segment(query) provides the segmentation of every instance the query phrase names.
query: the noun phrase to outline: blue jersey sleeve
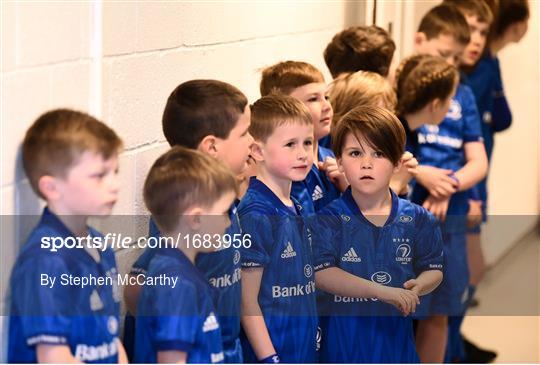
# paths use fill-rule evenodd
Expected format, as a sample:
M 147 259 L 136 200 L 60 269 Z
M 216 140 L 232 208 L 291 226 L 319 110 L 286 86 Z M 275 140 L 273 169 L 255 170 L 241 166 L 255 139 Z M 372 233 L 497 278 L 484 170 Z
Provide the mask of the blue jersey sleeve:
M 12 279 L 12 299 L 16 305 L 22 328 L 22 332 L 26 339 L 27 345 L 32 346 L 39 344 L 67 344 L 71 333 L 71 319 L 69 315 L 69 310 L 66 306 L 68 301 L 66 299 L 69 295 L 64 286 L 59 283 L 61 275 L 69 272 L 65 263 L 60 257 L 53 255 L 48 255 L 30 259 L 20 264 L 16 270 L 16 274 Z M 42 278 L 46 276 L 50 278 L 56 278 L 56 284 L 51 287 L 47 285 L 41 285 Z
M 337 266 L 336 262 L 338 255 L 338 251 L 336 246 L 336 242 L 340 242 L 341 232 L 338 219 L 334 216 L 328 214 L 326 209 L 319 214 L 308 219 L 309 225 L 312 235 L 313 259 L 314 270 L 317 271 L 332 267 Z
M 463 113 L 464 124 L 463 139 L 464 143 L 471 142 L 477 142 L 482 141 L 482 134 L 480 120 L 481 120 L 477 109 L 476 102 L 474 95 L 471 89 L 467 86 L 463 86 L 462 114 Z
M 197 290 L 193 284 L 180 278 L 177 287 L 162 286 L 156 289 L 155 294 L 156 325 L 155 330 L 155 347 L 157 351 L 164 351 L 173 350 L 189 352 L 196 341 L 197 329 L 200 328 L 201 316 L 199 315 Z
M 444 259 L 443 254 L 443 243 L 441 231 L 438 223 L 435 217 L 430 213 L 421 208 L 423 211 L 422 218 L 419 225 L 417 226 L 416 253 L 414 261 L 414 270 L 416 275 L 428 270 L 441 270 L 442 272 Z
M 271 217 L 261 213 L 248 213 L 248 214 L 240 216 L 240 223 L 244 234 L 249 234 L 251 237 L 251 246 L 247 248 L 243 246 L 240 248 L 241 254 L 241 266 L 246 268 L 253 267 L 265 267 L 270 261 L 270 256 L 272 251 L 272 247 L 274 243 L 272 226 L 271 221 Z
M 492 97 L 493 97 L 492 125 L 493 131 L 498 132 L 504 131 L 510 127 L 512 122 L 512 114 L 504 92 L 500 68 L 498 60 L 495 61 L 496 66 L 495 79 L 495 83 Z

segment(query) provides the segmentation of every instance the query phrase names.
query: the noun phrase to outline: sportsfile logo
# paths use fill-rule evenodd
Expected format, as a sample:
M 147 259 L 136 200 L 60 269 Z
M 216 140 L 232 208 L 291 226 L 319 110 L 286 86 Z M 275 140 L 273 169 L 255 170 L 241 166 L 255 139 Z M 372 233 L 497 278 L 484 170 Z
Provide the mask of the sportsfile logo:
M 281 255 L 281 259 L 282 257 L 283 259 L 295 257 L 297 254 L 294 250 L 290 242 L 288 242 L 286 247 Z
M 324 197 L 323 192 L 320 186 L 318 185 L 316 185 L 314 190 L 312 194 L 312 200 L 315 201 L 320 199 Z
M 344 262 L 348 262 L 355 263 L 361 262 L 361 259 L 357 254 L 353 247 L 352 247 L 342 256 L 341 260 Z
M 214 313 L 215 312 L 210 312 L 203 325 L 203 332 L 207 332 L 215 330 L 219 328 L 219 325 L 216 317 Z
M 402 264 L 406 264 L 410 263 L 412 259 L 410 256 L 411 252 L 411 248 L 409 244 L 403 243 L 404 244 L 400 244 L 396 250 L 396 256 L 395 260 L 401 263 Z
M 391 276 L 389 273 L 382 271 L 378 271 L 371 276 L 371 280 L 376 283 L 383 285 L 389 284 L 391 281 Z

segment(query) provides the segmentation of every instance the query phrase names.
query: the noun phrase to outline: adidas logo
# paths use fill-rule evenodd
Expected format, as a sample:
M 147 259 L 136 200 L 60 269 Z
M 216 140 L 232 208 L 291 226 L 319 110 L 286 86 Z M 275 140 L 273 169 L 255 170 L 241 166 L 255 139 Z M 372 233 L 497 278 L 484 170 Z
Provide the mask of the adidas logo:
M 316 186 L 312 194 L 312 200 L 315 201 L 320 199 L 323 198 L 324 195 L 322 189 L 319 185 L 316 185 Z
M 203 325 L 203 332 L 207 332 L 215 330 L 219 328 L 219 324 L 215 315 L 213 312 L 211 312 L 206 319 Z
M 281 255 L 281 258 L 291 258 L 296 256 L 297 255 L 292 246 L 290 242 L 289 243 L 288 241 L 287 246 Z
M 359 257 L 358 256 L 353 247 L 351 247 L 343 256 L 341 259 L 343 262 L 361 262 L 361 258 Z

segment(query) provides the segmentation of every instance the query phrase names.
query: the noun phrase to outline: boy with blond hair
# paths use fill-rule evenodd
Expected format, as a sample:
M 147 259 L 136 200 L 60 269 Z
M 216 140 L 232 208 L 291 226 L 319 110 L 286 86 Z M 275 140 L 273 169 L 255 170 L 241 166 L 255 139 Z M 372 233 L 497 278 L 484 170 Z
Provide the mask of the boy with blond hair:
M 236 196 L 236 178 L 228 167 L 209 156 L 196 151 L 176 146 L 160 157 L 151 168 L 144 184 L 144 200 L 155 221 L 163 238 L 171 238 L 170 243 L 182 236 L 180 241 L 155 249 L 146 273 L 147 277 L 159 277 L 164 275 L 174 280 L 175 284 L 146 286 L 141 291 L 137 311 L 136 342 L 134 361 L 142 363 L 219 363 L 224 361 L 220 324 L 217 319 L 213 299 L 213 288 L 195 264 L 198 255 L 205 252 L 211 252 L 222 243 L 225 230 L 230 224 L 228 211 Z M 192 237 L 205 237 L 209 244 L 201 244 Z
M 118 154 L 122 144 L 120 138 L 106 125 L 85 113 L 64 109 L 58 109 L 46 113 L 39 117 L 28 130 L 22 145 L 24 169 L 34 191 L 47 202 L 40 220 L 20 252 L 11 275 L 11 302 L 9 326 L 8 362 L 21 363 L 43 362 L 48 363 L 98 362 L 107 363 L 128 362 L 119 337 L 119 295 L 115 257 L 112 248 L 98 249 L 92 242 L 99 242 L 103 235 L 87 225 L 88 217 L 109 215 L 118 197 Z M 106 285 L 91 284 L 83 287 L 74 281 L 64 282 L 65 276 L 81 280 L 100 277 Z M 59 248 L 50 245 L 52 239 L 66 242 Z M 67 243 L 77 239 L 84 239 L 74 247 Z
M 308 109 L 312 117 L 314 130 L 314 160 L 308 175 L 304 181 L 293 182 L 292 189 L 292 196 L 298 200 L 306 212 L 313 213 L 321 209 L 330 202 L 339 197 L 341 191 L 345 189 L 348 184 L 343 175 L 338 172 L 333 152 L 329 149 L 319 145 L 318 141 L 329 135 L 333 116 L 333 111 L 327 95 L 327 87 L 322 74 L 317 68 L 308 63 L 295 61 L 287 61 L 278 63 L 263 70 L 260 86 L 261 95 L 265 96 L 275 92 L 291 96 L 302 102 Z
M 257 176 L 250 179 L 249 187 L 238 208 L 239 215 L 244 232 L 251 235 L 252 246 L 242 250 L 242 322 L 243 329 L 242 342 L 246 362 L 267 362 L 310 363 L 315 362 L 317 318 L 311 246 L 311 234 L 301 218 L 305 214 L 302 206 L 291 195 L 292 182 L 304 180 L 312 165 L 314 136 L 312 118 L 306 107 L 293 97 L 273 94 L 261 98 L 252 105 L 252 124 L 249 130 L 255 140 L 251 154 L 257 164 Z

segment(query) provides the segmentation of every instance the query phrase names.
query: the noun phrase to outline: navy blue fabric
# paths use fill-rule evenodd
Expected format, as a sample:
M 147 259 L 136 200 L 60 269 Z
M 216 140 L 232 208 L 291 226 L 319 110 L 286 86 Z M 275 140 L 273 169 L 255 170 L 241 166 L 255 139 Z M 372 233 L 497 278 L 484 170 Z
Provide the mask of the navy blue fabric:
M 226 363 L 238 363 L 242 358 L 242 352 L 239 344 L 240 322 L 241 286 L 240 250 L 232 247 L 212 253 L 200 253 L 196 260 L 196 266 L 204 275 L 210 284 L 216 288 L 218 293 L 215 298 L 216 313 L 220 322 Z M 132 275 L 146 274 L 148 266 L 155 253 L 155 249 L 147 248 L 134 264 L 131 271 Z M 233 237 L 243 233 L 240 224 L 237 212 L 237 201 L 228 212 L 232 224 L 225 233 Z M 133 348 L 132 339 L 136 324 L 129 312 L 126 316 L 126 325 L 124 333 L 124 343 L 129 356 L 128 349 Z M 153 219 L 150 219 L 149 232 L 150 237 L 159 237 L 160 233 Z
M 40 221 L 23 247 L 14 265 L 10 281 L 11 301 L 9 324 L 8 362 L 23 363 L 37 362 L 36 346 L 40 344 L 67 345 L 75 357 L 82 361 L 90 363 L 118 363 L 119 298 L 118 275 L 114 254 L 110 248 L 99 252 L 100 256 L 99 263 L 83 248 L 60 248 L 56 253 L 41 247 L 41 239 L 45 237 L 75 237 L 56 215 L 45 208 Z M 75 277 L 105 277 L 111 279 L 109 284 L 100 286 L 92 285 L 85 287 L 61 284 L 63 274 Z M 42 274 L 56 278 L 56 284 L 52 287 L 41 285 Z M 89 234 L 93 237 L 102 236 L 89 226 Z
M 474 96 L 470 88 L 463 84 L 459 84 L 455 96 L 452 100 L 450 109 L 444 120 L 439 126 L 431 125 L 423 125 L 417 131 L 419 145 L 416 157 L 421 165 L 431 166 L 456 171 L 462 168 L 466 162 L 464 150 L 464 144 L 470 142 L 482 142 L 482 137 L 479 117 Z M 443 227 L 445 233 L 466 232 L 466 217 L 469 207 L 467 190 L 452 194 L 447 213 L 448 217 Z M 428 191 L 419 184 L 414 184 L 411 200 L 421 206 L 428 196 Z
M 399 198 L 392 192 L 392 209 L 384 227 L 375 226 L 363 216 L 356 203 L 349 188 L 341 197 L 319 212 L 312 222 L 315 271 L 319 271 L 333 267 L 337 267 L 349 273 L 380 284 L 402 288 L 405 282 L 416 277 L 425 270 L 443 270 L 442 238 L 439 225 L 433 216 L 423 208 Z M 352 298 L 326 293 L 319 298 L 320 306 L 322 337 L 320 355 L 321 362 L 344 363 L 382 363 L 419 362 L 415 347 L 411 317 L 404 318 L 393 306 L 379 301 L 375 298 Z
M 315 361 L 317 320 L 314 276 L 312 263 L 311 234 L 302 217 L 305 213 L 302 206 L 292 198 L 300 215 L 292 213 L 265 184 L 256 178 L 251 178 L 248 190 L 239 205 L 238 212 L 244 232 L 251 235 L 252 246 L 242 250 L 242 268 L 264 267 L 258 299 L 271 340 L 282 362 L 291 363 L 310 363 Z M 244 352 L 245 362 L 258 362 L 245 335 L 241 336 Z
M 295 198 L 302 206 L 307 214 L 312 214 L 318 211 L 332 201 L 340 196 L 340 191 L 328 177 L 324 171 L 321 171 L 313 164 L 305 180 L 292 183 L 291 196 Z M 328 157 L 336 158 L 332 151 L 326 148 L 319 146 L 318 151 L 318 158 L 322 163 Z
M 215 311 L 213 301 L 213 289 L 209 284 L 206 279 L 180 250 L 176 248 L 157 248 L 147 270 L 147 275 L 153 277 L 164 275 L 178 280 L 176 285 L 147 285 L 142 288 L 137 309 L 134 361 L 138 363 L 156 363 L 158 351 L 178 351 L 187 352 L 187 363 L 222 363 L 224 359 L 220 326 Z

